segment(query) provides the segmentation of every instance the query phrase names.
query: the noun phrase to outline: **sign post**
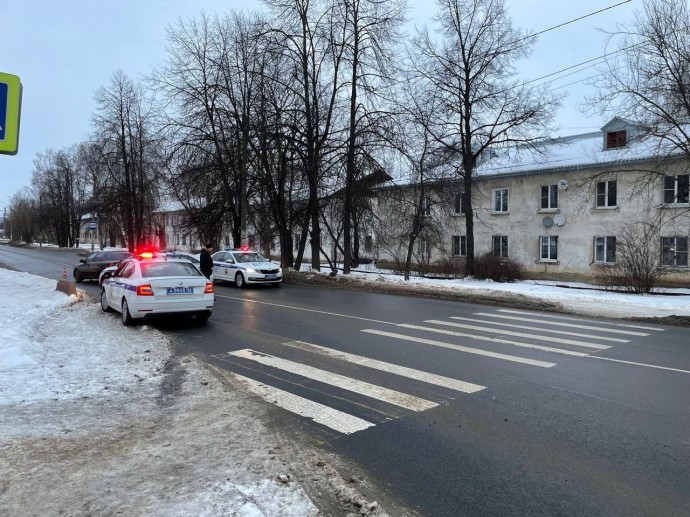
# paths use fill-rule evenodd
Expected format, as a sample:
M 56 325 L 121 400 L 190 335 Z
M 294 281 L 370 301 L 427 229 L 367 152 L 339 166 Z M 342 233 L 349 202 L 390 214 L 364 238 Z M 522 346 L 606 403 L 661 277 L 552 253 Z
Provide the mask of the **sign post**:
M 94 234 L 97 228 L 97 222 L 92 220 L 89 224 L 90 235 L 91 239 L 91 250 L 93 253 L 94 249 Z
M 0 72 L 0 154 L 6 154 L 13 155 L 17 154 L 18 148 L 22 87 L 19 77 L 13 75 Z

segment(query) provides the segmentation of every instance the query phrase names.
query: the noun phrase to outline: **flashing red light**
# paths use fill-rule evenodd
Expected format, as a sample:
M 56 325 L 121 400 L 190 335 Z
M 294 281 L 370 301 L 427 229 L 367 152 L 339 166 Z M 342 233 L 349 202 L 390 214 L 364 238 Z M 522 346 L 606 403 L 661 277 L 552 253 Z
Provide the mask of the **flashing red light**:
M 146 284 L 142 285 L 138 285 L 136 291 L 137 296 L 152 296 L 154 295 L 152 287 L 150 284 Z
M 139 258 L 144 259 L 149 259 L 153 258 L 153 252 L 147 251 L 148 252 L 143 252 L 139 254 Z
M 210 294 L 214 293 L 214 284 L 211 282 L 207 282 L 206 285 L 205 289 L 204 294 Z
M 249 246 L 245 245 L 243 245 L 242 247 L 241 245 L 240 251 L 247 251 L 249 250 Z

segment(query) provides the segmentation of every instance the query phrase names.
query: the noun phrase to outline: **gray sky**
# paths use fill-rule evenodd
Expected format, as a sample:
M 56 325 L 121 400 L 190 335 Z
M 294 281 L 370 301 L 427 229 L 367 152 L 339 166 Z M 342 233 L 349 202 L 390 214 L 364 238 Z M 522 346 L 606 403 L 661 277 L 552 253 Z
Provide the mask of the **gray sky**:
M 15 156 L 0 155 L 0 210 L 8 204 L 10 196 L 30 185 L 35 154 L 51 149 L 58 150 L 87 139 L 94 106 L 94 92 L 101 86 L 108 84 L 112 71 L 120 69 L 134 80 L 165 61 L 165 28 L 179 18 L 186 19 L 196 17 L 203 10 L 210 14 L 236 9 L 262 8 L 261 1 L 255 0 L 122 0 L 108 2 L 89 0 L 0 0 L 0 72 L 18 75 L 23 83 L 23 93 L 19 153 Z M 633 0 L 618 7 L 540 35 L 531 57 L 519 68 L 524 79 L 535 79 L 604 54 L 604 37 L 597 29 L 614 30 L 616 23 L 631 21 L 633 11 L 642 9 L 642 0 Z M 613 5 L 623 0 L 506 0 L 514 25 L 538 32 Z M 581 82 L 561 89 L 570 93 L 556 119 L 563 135 L 599 129 L 605 122 L 598 117 L 582 115 L 577 109 L 587 91 Z M 420 26 L 430 23 L 437 4 L 431 0 L 409 0 L 411 24 Z M 592 67 L 554 82 L 553 87 L 560 87 L 579 81 L 596 73 Z

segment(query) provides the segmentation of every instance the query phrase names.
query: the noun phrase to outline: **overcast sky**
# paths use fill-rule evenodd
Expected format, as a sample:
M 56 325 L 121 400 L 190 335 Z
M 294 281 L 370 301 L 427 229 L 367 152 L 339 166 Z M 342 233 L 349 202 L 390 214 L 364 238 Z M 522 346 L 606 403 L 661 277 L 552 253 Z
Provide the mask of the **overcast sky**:
M 23 83 L 23 94 L 19 152 L 16 156 L 0 155 L 0 210 L 8 204 L 9 198 L 22 188 L 30 185 L 36 153 L 65 148 L 86 139 L 95 105 L 94 93 L 100 86 L 108 85 L 112 72 L 119 69 L 133 79 L 137 79 L 165 61 L 166 27 L 177 20 L 196 17 L 203 10 L 210 14 L 226 12 L 232 9 L 261 9 L 263 4 L 257 0 L 121 0 L 115 2 L 98 2 L 91 0 L 20 0 L 0 0 L 0 72 L 18 75 Z M 603 54 L 604 36 L 596 29 L 613 30 L 617 23 L 630 21 L 634 11 L 642 8 L 642 0 L 633 0 L 601 13 L 540 35 L 530 59 L 520 67 L 524 79 L 536 79 Z M 624 0 L 506 0 L 514 25 L 538 32 L 617 4 Z M 558 80 L 552 84 L 570 93 L 556 119 L 562 134 L 573 134 L 598 129 L 605 123 L 597 116 L 580 114 L 577 109 L 586 92 L 581 80 L 596 73 L 590 68 Z M 430 23 L 437 4 L 431 0 L 409 0 L 410 34 L 414 31 L 413 23 L 419 26 Z

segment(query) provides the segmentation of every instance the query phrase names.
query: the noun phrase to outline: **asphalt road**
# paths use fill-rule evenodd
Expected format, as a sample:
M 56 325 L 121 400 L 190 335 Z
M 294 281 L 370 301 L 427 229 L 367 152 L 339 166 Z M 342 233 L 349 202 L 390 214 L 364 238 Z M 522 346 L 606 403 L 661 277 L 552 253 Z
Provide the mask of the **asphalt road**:
M 355 462 L 384 488 L 424 516 L 492 515 L 605 515 L 688 516 L 690 505 L 690 329 L 598 319 L 401 296 L 289 285 L 241 290 L 226 284 L 217 286 L 215 314 L 205 327 L 164 321 L 155 325 L 172 336 L 177 346 L 234 376 L 247 379 L 241 385 L 277 405 L 274 424 L 305 435 Z M 77 262 L 76 251 L 10 249 L 0 245 L 0 263 L 57 280 L 66 266 Z M 96 282 L 81 286 L 97 295 Z

